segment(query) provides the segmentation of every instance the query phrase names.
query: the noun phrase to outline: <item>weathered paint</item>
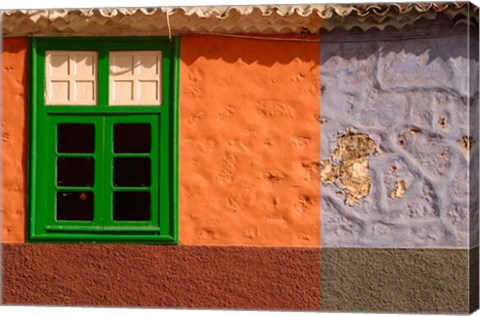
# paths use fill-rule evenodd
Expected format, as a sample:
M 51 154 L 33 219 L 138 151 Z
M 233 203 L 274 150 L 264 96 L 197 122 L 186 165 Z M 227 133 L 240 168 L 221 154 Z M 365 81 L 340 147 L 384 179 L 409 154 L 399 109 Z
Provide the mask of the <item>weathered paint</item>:
M 321 34 L 322 121 L 321 148 L 322 162 L 337 153 L 344 137 L 350 133 L 366 135 L 373 140 L 378 150 L 375 154 L 369 155 L 362 168 L 355 168 L 358 174 L 368 166 L 367 178 L 353 177 L 339 169 L 334 181 L 324 177 L 328 169 L 322 169 L 322 247 L 357 247 L 470 248 L 478 245 L 478 180 L 468 179 L 468 171 L 478 176 L 478 165 L 474 165 L 478 155 L 478 131 L 472 130 L 478 113 L 478 58 L 468 54 L 469 45 L 478 46 L 478 38 L 469 42 L 466 27 L 451 28 L 449 23 L 438 21 L 401 29 L 402 40 L 396 40 L 400 31 L 370 31 L 359 34 L 340 31 Z M 368 182 L 368 189 L 353 191 L 359 199 L 351 200 L 352 188 L 363 184 Z M 427 30 L 432 30 L 436 35 L 423 36 Z M 477 70 L 469 74 L 469 68 Z
M 371 181 L 370 183 L 369 156 L 378 152 L 374 141 L 365 134 L 354 134 L 349 132 L 341 137 L 331 157 L 327 159 L 322 160 L 321 179 L 322 183 L 336 183 L 338 187 L 346 191 L 345 203 L 348 205 L 354 205 L 358 200 L 366 197 L 370 193 Z M 343 191 L 337 192 L 343 194 Z
M 181 45 L 180 122 L 180 170 L 179 225 L 180 243 L 194 245 L 308 246 L 320 246 L 320 199 L 319 176 L 320 94 L 319 43 L 243 39 L 214 36 L 183 36 Z
M 2 143 L 2 232 L 2 243 L 20 243 L 25 241 L 26 207 L 27 148 L 26 144 L 27 140 L 26 116 L 27 110 L 27 49 L 28 41 L 26 37 L 20 38 L 7 38 L 3 39 L 2 62 L 2 117 L 1 121 Z

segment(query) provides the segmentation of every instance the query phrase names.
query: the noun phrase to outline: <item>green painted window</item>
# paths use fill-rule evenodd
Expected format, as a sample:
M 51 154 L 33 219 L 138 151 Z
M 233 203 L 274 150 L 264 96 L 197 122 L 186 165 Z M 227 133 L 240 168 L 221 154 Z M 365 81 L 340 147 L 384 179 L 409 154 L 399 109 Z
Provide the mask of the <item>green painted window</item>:
M 178 61 L 179 43 L 176 37 L 173 41 L 160 37 L 78 37 L 74 38 L 34 38 L 31 42 L 31 82 L 29 182 L 29 241 L 88 242 L 129 242 L 174 244 L 178 242 L 177 223 L 177 208 L 178 97 Z

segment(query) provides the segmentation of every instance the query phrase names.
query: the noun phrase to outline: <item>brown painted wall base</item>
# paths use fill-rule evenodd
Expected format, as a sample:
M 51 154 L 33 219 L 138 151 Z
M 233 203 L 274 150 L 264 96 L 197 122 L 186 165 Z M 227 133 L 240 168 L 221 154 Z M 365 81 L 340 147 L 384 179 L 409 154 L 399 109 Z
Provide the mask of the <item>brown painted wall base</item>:
M 126 245 L 22 244 L 3 244 L 3 303 L 15 305 L 131 306 L 160 307 L 177 307 L 288 310 L 320 310 L 320 253 L 318 248 L 215 247 L 186 246 Z
M 337 311 L 404 312 L 463 313 L 472 312 L 478 308 L 478 248 L 471 251 L 466 250 L 442 249 L 354 249 L 322 248 L 321 253 L 321 302 L 322 310 Z M 469 263 L 471 268 L 469 283 Z
M 136 245 L 3 244 L 3 304 L 19 305 L 125 306 L 242 309 L 358 311 L 468 313 L 478 308 L 478 250 L 411 249 L 279 248 Z

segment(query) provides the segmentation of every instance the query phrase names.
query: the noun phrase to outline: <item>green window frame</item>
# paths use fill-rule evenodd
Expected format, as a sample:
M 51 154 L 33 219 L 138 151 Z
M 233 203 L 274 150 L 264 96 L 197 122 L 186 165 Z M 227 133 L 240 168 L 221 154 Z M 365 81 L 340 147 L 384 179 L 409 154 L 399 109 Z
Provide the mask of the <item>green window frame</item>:
M 29 188 L 27 205 L 29 212 L 27 240 L 31 242 L 110 242 L 178 244 L 178 114 L 179 38 L 150 37 L 42 37 L 31 39 L 30 62 L 29 154 L 28 178 Z M 115 106 L 109 104 L 109 53 L 115 51 L 161 51 L 161 105 L 127 105 Z M 96 51 L 98 58 L 96 77 L 96 105 L 47 105 L 45 101 L 46 51 Z M 117 141 L 114 126 L 129 126 L 133 124 L 147 126 L 150 139 L 148 152 L 117 152 L 114 148 Z M 61 152 L 59 130 L 68 125 L 93 130 L 93 150 L 85 152 Z M 147 184 L 118 186 L 114 182 L 114 166 L 135 162 L 133 169 L 150 161 L 150 170 L 144 173 L 149 179 Z M 149 216 L 132 220 L 115 218 L 122 202 L 132 198 L 148 198 Z M 76 197 L 67 207 L 74 209 L 78 200 L 86 200 L 91 214 L 85 218 L 59 218 L 60 202 L 72 196 Z M 60 179 L 66 173 L 63 168 L 79 166 L 83 164 L 92 167 L 92 177 L 86 176 L 88 184 L 74 184 L 62 185 Z M 127 176 L 126 181 L 136 180 Z

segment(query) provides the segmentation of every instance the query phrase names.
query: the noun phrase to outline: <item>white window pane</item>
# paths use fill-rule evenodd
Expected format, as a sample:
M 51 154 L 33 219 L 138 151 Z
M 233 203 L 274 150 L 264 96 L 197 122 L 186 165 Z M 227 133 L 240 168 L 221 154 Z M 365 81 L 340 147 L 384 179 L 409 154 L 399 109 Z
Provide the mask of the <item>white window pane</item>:
M 127 80 L 123 81 L 119 80 L 118 81 L 114 81 L 112 94 L 113 94 L 115 98 L 113 101 L 117 103 L 121 103 L 124 102 L 130 104 L 134 99 L 134 84 L 132 80 Z
M 111 68 L 111 74 L 116 75 L 133 75 L 134 63 L 134 56 L 130 54 L 128 55 L 123 54 L 119 55 L 115 54 L 112 54 L 112 57 L 110 62 Z
M 94 76 L 95 74 L 95 60 L 93 55 L 85 55 L 79 54 L 75 56 L 74 70 L 74 74 L 77 76 L 84 76 L 82 75 L 90 76 Z
M 139 55 L 138 58 L 139 71 L 138 72 L 139 75 L 159 75 L 159 62 L 158 55 Z
M 69 56 L 67 55 L 52 55 L 50 58 L 50 62 L 48 65 L 47 69 L 49 70 L 48 73 L 53 76 L 68 76 L 69 74 Z
M 139 101 L 147 104 L 151 104 L 157 102 L 158 102 L 159 105 L 159 88 L 158 86 L 159 82 L 154 80 L 139 80 L 138 85 L 139 90 L 138 91 L 138 95 L 139 95 L 138 99 Z
M 70 99 L 69 90 L 70 92 L 69 81 L 60 81 L 52 80 L 50 83 L 50 99 L 53 101 L 57 101 L 59 102 L 63 101 L 67 101 L 67 103 Z
M 89 101 L 93 100 L 95 96 L 94 93 L 94 88 L 95 84 L 93 80 L 87 81 L 80 81 L 80 80 L 75 82 L 75 90 L 74 88 L 75 95 L 75 99 L 78 101 Z
M 98 59 L 97 52 L 85 51 L 46 51 L 46 67 L 45 104 L 50 105 L 95 105 L 97 100 L 97 77 Z
M 110 63 L 109 88 L 110 86 L 109 105 L 161 105 L 161 62 L 162 58 L 161 51 L 116 51 L 110 53 L 109 59 Z

